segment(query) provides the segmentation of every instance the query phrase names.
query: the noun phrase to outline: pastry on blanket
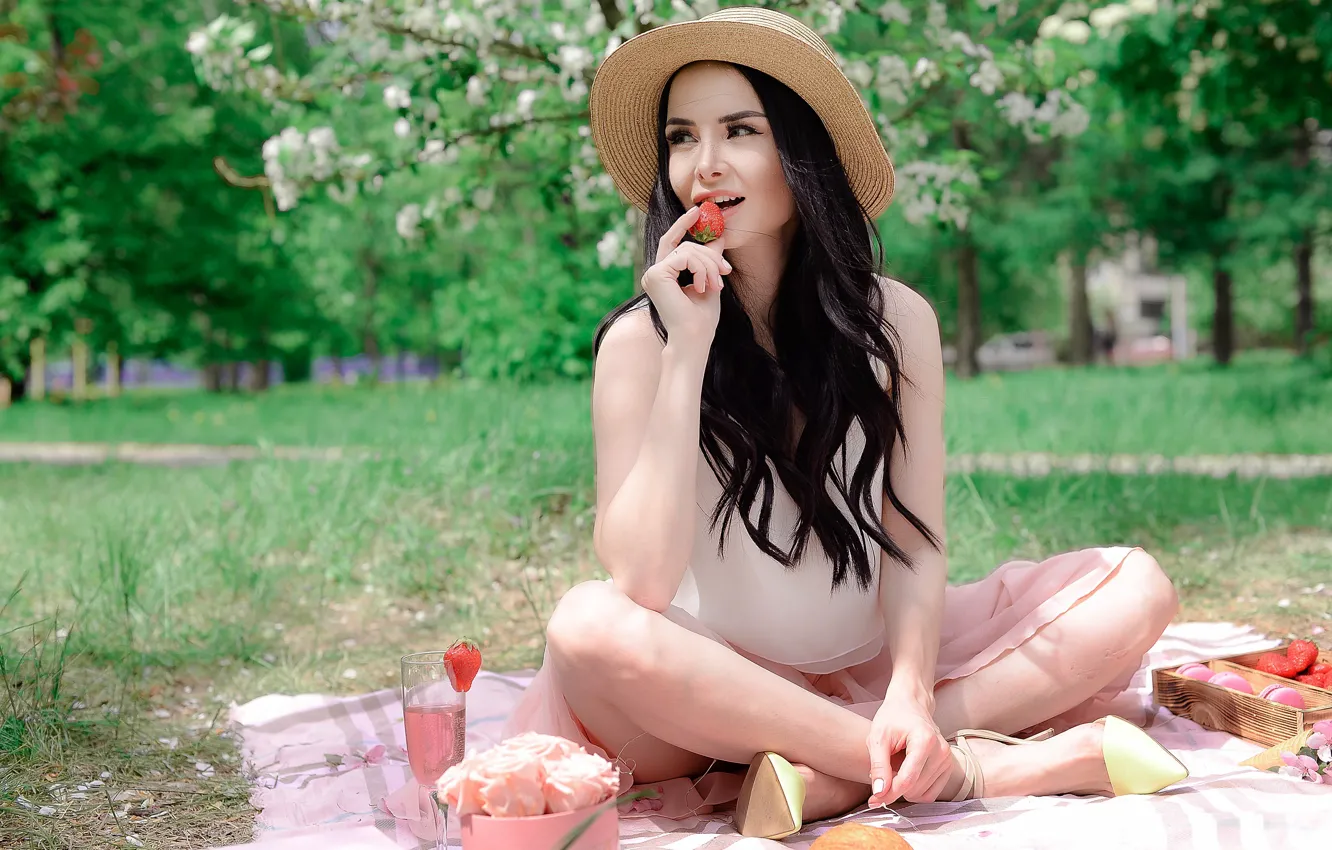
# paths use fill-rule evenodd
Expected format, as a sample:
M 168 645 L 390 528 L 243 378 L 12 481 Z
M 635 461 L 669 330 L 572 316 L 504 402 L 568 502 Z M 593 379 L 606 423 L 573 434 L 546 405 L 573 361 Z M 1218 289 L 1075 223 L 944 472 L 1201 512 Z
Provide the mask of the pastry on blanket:
M 817 838 L 812 844 L 810 850 L 911 850 L 911 845 L 900 835 L 892 829 L 856 823 L 843 823 Z

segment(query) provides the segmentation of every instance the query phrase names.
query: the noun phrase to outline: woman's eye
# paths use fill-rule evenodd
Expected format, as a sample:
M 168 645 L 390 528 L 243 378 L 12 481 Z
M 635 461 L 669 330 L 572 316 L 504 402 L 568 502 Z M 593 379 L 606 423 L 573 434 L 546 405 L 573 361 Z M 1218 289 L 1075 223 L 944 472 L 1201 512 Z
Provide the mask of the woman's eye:
M 728 127 L 728 137 L 734 137 L 738 135 L 757 135 L 758 131 L 749 125 L 737 124 Z M 677 131 L 666 136 L 667 145 L 675 145 L 685 141 L 693 139 L 692 134 L 685 131 Z
M 738 134 L 741 130 L 745 131 L 749 134 L 756 134 L 757 132 L 754 128 L 747 125 L 735 125 L 730 128 L 733 134 Z

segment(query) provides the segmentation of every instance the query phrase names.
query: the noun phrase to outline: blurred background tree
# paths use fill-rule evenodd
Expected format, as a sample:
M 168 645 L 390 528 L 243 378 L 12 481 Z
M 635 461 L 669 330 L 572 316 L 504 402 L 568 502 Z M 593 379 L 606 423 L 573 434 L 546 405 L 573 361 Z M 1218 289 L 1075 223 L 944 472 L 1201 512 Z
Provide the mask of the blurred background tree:
M 213 0 L 187 7 L 148 0 L 90 6 L 47 0 L 0 0 L 0 370 L 16 398 L 25 394 L 34 356 L 65 360 L 82 344 L 108 369 L 128 358 L 167 360 L 200 370 L 207 388 L 264 390 L 278 366 L 287 381 L 309 377 L 313 358 L 363 361 L 372 380 L 416 357 L 426 370 L 534 379 L 587 376 L 596 320 L 635 290 L 643 255 L 637 220 L 601 169 L 587 129 L 586 96 L 599 60 L 637 32 L 714 11 L 716 0 L 600 0 L 596 3 L 507 0 Z M 1326 276 L 1317 273 L 1328 234 L 1332 25 L 1317 2 L 1065 3 L 1030 0 L 793 0 L 767 3 L 801 18 L 831 42 L 878 124 L 900 174 L 897 199 L 882 219 L 888 271 L 930 296 L 940 314 L 955 372 L 973 376 L 986 339 L 1022 331 L 1044 331 L 1068 362 L 1090 362 L 1103 329 L 1089 286 L 1089 270 L 1150 238 L 1156 266 L 1189 279 L 1194 329 L 1220 364 L 1241 345 L 1280 345 L 1308 354 L 1327 336 Z

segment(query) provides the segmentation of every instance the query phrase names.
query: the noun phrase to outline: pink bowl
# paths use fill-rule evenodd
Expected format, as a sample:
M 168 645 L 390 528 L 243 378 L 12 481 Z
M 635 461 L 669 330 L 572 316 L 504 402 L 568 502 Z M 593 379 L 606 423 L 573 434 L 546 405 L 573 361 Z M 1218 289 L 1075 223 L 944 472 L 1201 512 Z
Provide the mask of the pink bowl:
M 1177 674 L 1184 677 L 1200 681 L 1210 681 L 1213 677 L 1213 671 L 1205 665 L 1197 663 L 1190 663 L 1182 666 L 1176 670 Z
M 1306 703 L 1300 693 L 1291 688 L 1277 684 L 1271 684 L 1264 688 L 1259 695 L 1261 698 L 1280 703 L 1295 708 L 1302 709 L 1306 707 Z
M 1210 681 L 1213 684 L 1250 694 L 1254 693 L 1252 685 L 1245 679 L 1237 674 L 1230 672 L 1222 672 L 1213 677 Z
M 530 817 L 500 818 L 474 814 L 461 816 L 462 850 L 556 850 L 567 835 L 593 813 L 593 807 L 569 812 Z M 618 809 L 612 806 L 601 814 L 570 848 L 570 850 L 619 850 Z

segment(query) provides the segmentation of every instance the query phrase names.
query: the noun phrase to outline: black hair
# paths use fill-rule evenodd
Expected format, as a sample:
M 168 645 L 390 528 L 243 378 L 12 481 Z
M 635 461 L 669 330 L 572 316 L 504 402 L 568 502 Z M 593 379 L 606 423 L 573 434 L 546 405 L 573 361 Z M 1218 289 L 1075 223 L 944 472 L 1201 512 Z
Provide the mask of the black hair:
M 878 273 L 883 247 L 880 235 L 853 192 L 826 128 L 811 106 L 784 84 L 752 68 L 733 65 L 753 86 L 769 120 L 785 178 L 793 194 L 799 222 L 772 308 L 771 327 L 775 358 L 756 341 L 750 316 L 735 294 L 735 280 L 743 287 L 743 271 L 737 262 L 722 291 L 719 323 L 711 345 L 701 397 L 700 446 L 724 490 L 710 518 L 712 531 L 720 521 L 719 554 L 736 513 L 760 550 L 789 568 L 798 567 L 812 532 L 833 564 L 832 589 L 853 578 L 862 590 L 870 589 L 877 571 L 861 535 L 867 534 L 900 565 L 914 570 L 910 557 L 891 538 L 873 507 L 872 481 L 881 461 L 883 465 L 883 492 L 891 503 L 936 548 L 939 538 L 901 502 L 892 489 L 888 468 L 895 440 L 906 441 L 899 399 L 903 383 L 898 336 L 884 317 L 884 292 Z M 645 268 L 654 264 L 658 240 L 686 210 L 671 187 L 664 123 L 672 77 L 661 93 L 658 111 L 658 177 L 645 215 Z M 800 514 L 788 550 L 768 539 L 774 494 L 773 467 Z M 656 333 L 665 342 L 667 329 L 645 293 L 613 309 L 598 327 L 593 344 L 594 358 L 606 329 L 627 312 L 647 303 Z M 853 421 L 858 419 L 865 436 L 865 450 L 846 481 L 845 462 L 836 462 Z M 800 409 L 808 419 L 792 454 L 792 407 Z M 827 490 L 830 482 L 852 511 L 852 524 Z M 886 366 L 886 388 L 874 371 L 874 359 Z M 755 501 L 762 499 L 757 523 L 750 517 Z M 679 280 L 685 286 L 693 277 L 685 270 Z

